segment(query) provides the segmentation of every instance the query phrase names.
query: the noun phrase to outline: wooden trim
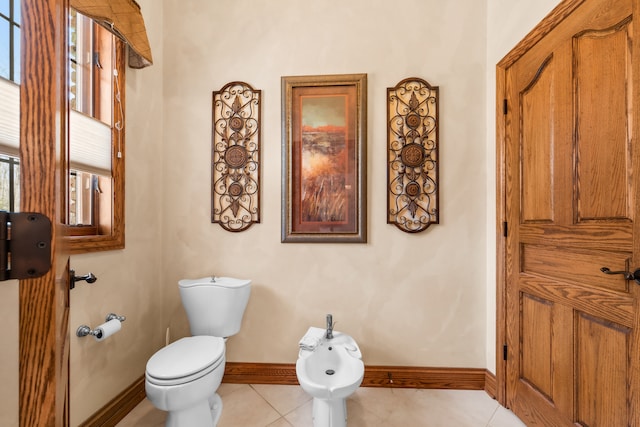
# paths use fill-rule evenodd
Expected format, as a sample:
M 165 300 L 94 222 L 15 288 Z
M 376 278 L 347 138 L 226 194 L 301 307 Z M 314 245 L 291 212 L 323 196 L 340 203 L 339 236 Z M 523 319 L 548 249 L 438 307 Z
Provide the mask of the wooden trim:
M 472 390 L 484 390 L 485 369 L 465 368 L 412 367 L 392 366 L 366 366 L 362 386 L 370 387 L 406 388 L 429 389 L 449 389 Z
M 63 231 L 59 225 L 59 211 L 64 204 L 64 193 L 60 191 L 66 181 L 66 174 L 62 172 L 66 159 L 65 151 L 67 106 L 66 50 L 68 5 L 66 0 L 21 1 L 20 60 L 21 64 L 20 91 L 20 212 L 40 212 L 52 222 L 52 236 L 50 244 L 51 268 L 44 276 L 19 280 L 18 389 L 18 417 L 20 426 L 69 426 L 69 294 L 65 268 L 68 257 L 61 239 Z
M 299 385 L 297 378 L 295 364 L 257 363 L 226 362 L 225 371 L 223 378 L 223 383 L 252 384 L 296 385 Z
M 81 427 L 114 427 L 146 397 L 145 388 L 145 378 L 144 375 L 113 399 L 97 412 L 79 426 Z
M 100 222 L 96 235 L 74 235 L 65 237 L 71 254 L 75 254 L 123 249 L 125 245 L 125 152 L 126 126 L 126 100 L 125 96 L 126 80 L 126 45 L 117 39 L 116 44 L 115 68 L 118 72 L 117 80 L 119 85 L 113 85 L 113 123 L 120 122 L 121 129 L 118 133 L 113 125 L 112 136 L 111 179 L 101 180 L 100 184 L 103 191 L 103 200 L 99 203 L 100 213 Z M 119 93 L 119 101 L 115 95 Z M 110 202 L 105 197 L 111 197 Z
M 559 4 L 539 23 L 526 35 L 524 39 L 517 44 L 498 64 L 498 66 L 506 69 L 512 65 L 532 47 L 550 32 L 582 4 L 586 0 L 564 0 Z
M 496 386 L 494 395 L 497 401 L 503 405 L 506 405 L 506 362 L 503 357 L 503 349 L 506 344 L 506 249 L 505 225 L 507 217 L 506 212 L 506 147 L 505 138 L 507 114 L 511 106 L 506 105 L 506 79 L 505 68 L 498 66 L 496 70 L 496 204 L 496 330 L 496 341 L 495 345 L 496 357 Z
M 497 380 L 495 375 L 494 374 L 487 370 L 485 373 L 485 385 L 484 389 L 488 395 L 494 399 L 496 399 L 497 391 Z
M 440 389 L 450 389 L 485 390 L 486 369 L 470 368 L 445 368 L 390 366 L 366 366 L 362 387 L 369 387 Z M 227 362 L 223 382 L 228 383 L 298 385 L 294 364 L 245 363 Z

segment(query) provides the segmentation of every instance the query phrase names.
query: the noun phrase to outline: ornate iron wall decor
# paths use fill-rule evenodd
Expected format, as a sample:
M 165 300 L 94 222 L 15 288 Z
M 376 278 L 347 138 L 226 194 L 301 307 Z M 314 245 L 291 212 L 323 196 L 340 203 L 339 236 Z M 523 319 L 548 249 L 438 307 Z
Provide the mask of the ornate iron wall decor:
M 242 82 L 230 82 L 219 91 L 213 92 L 212 180 L 212 223 L 218 223 L 226 230 L 236 232 L 243 231 L 253 224 L 260 222 L 260 151 L 261 91 L 253 89 L 249 84 Z
M 439 223 L 438 193 L 438 87 L 432 87 L 427 81 L 417 78 L 407 78 L 398 83 L 395 87 L 387 89 L 388 143 L 388 194 L 387 223 L 394 224 L 403 231 L 411 233 L 422 232 L 431 225 Z

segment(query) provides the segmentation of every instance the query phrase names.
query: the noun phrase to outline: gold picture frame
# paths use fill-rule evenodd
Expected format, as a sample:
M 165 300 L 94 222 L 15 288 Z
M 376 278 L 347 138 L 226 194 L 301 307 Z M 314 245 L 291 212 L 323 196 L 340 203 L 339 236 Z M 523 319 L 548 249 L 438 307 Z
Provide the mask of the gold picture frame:
M 338 75 L 304 76 L 288 76 L 282 77 L 282 225 L 281 242 L 324 243 L 367 243 L 366 182 L 367 74 L 344 74 Z

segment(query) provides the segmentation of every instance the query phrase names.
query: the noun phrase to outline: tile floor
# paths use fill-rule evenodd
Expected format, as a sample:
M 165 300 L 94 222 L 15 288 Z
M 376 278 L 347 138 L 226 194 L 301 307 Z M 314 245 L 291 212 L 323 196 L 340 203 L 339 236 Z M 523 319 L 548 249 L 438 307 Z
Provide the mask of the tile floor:
M 360 387 L 347 401 L 348 427 L 521 427 L 525 426 L 513 413 L 501 406 L 483 391 L 450 390 L 370 388 Z M 218 427 L 313 427 L 311 416 L 312 400 L 299 386 L 271 385 L 255 385 L 222 383 L 218 391 L 223 401 L 223 412 Z M 155 409 L 151 403 L 145 399 L 123 420 L 116 427 L 164 427 L 165 412 Z

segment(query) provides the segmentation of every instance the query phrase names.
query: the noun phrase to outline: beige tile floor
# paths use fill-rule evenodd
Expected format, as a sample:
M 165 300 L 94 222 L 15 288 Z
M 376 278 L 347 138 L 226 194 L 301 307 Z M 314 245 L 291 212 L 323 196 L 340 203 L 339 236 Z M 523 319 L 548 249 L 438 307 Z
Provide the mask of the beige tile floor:
M 513 413 L 501 406 L 483 391 L 370 388 L 360 387 L 347 401 L 348 427 L 521 427 L 525 426 Z M 223 383 L 218 391 L 223 401 L 223 412 L 218 427 L 312 427 L 311 410 L 313 401 L 299 386 L 231 384 Z M 146 398 L 123 420 L 116 427 L 138 426 L 143 427 L 160 427 L 164 425 L 165 412 L 157 410 Z

